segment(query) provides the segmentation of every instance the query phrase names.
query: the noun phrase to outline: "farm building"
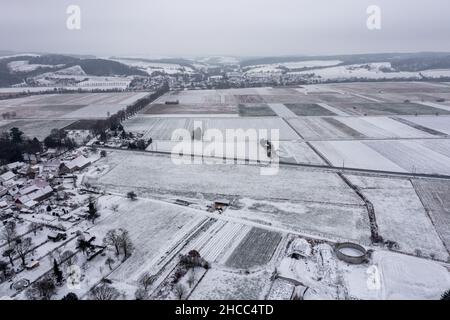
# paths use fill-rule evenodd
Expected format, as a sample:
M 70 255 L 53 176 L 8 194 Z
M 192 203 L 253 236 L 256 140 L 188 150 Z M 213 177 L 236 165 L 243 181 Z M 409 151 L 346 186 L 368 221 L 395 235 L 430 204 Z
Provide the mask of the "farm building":
M 61 174 L 72 173 L 83 169 L 90 165 L 91 161 L 84 157 L 85 156 L 80 156 L 70 161 L 62 163 L 59 168 L 59 173 Z

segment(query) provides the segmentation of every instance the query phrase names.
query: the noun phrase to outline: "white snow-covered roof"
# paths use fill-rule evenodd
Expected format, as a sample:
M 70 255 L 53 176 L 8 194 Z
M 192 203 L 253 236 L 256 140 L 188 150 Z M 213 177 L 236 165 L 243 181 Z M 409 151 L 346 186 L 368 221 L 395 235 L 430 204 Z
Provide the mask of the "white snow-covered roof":
M 81 155 L 81 156 L 78 157 L 74 159 L 69 162 L 66 162 L 65 165 L 68 169 L 72 170 L 77 168 L 81 168 L 89 164 L 90 164 L 90 160 Z
M 7 165 L 8 169 L 11 170 L 22 167 L 25 164 L 22 162 L 13 162 L 15 163 L 11 163 Z
M 26 205 L 27 202 L 31 201 L 35 201 L 40 198 L 53 192 L 53 189 L 49 186 L 44 187 L 46 188 L 39 189 L 33 192 L 23 196 L 19 197 L 18 199 L 22 204 Z
M 37 203 L 37 202 L 33 200 L 31 200 L 27 201 L 27 202 L 23 204 L 23 206 L 28 208 L 32 208 L 39 203 Z
M 4 182 L 8 181 L 12 179 L 16 176 L 13 172 L 9 171 L 1 175 L 0 176 L 0 180 Z
M 26 195 L 31 193 L 40 189 L 39 187 L 35 185 L 31 185 L 31 186 L 26 187 L 19 190 L 19 193 L 22 195 Z
M 311 249 L 311 245 L 305 239 L 301 238 L 296 238 L 292 243 L 290 249 L 291 253 L 295 253 L 299 254 L 304 257 L 308 257 L 311 256 L 312 251 Z

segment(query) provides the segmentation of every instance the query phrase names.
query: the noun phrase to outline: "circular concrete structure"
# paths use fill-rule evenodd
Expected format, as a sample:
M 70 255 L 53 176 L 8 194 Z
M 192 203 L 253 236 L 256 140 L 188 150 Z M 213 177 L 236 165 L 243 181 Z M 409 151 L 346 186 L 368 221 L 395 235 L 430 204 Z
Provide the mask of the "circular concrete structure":
M 28 287 L 30 283 L 31 282 L 27 279 L 21 279 L 16 282 L 12 284 L 12 288 L 14 288 L 16 290 L 22 290 Z
M 359 264 L 363 263 L 366 259 L 367 252 L 366 252 L 365 248 L 359 245 L 354 243 L 347 242 L 345 243 L 340 243 L 335 246 L 335 251 L 338 258 L 348 263 L 355 264 Z

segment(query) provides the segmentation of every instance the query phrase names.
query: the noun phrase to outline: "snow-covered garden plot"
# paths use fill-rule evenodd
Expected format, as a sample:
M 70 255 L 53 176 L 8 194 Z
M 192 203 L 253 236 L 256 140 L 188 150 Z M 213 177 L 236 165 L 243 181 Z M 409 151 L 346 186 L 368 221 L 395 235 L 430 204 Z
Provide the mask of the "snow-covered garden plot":
M 260 266 L 265 265 L 270 261 L 274 253 L 282 238 L 281 234 L 276 232 L 266 230 L 258 228 L 252 228 L 246 236 L 235 249 L 226 262 L 226 265 L 230 267 L 244 269 L 248 269 Z
M 295 286 L 294 284 L 293 284 L 289 281 L 278 278 L 276 279 L 275 279 L 272 285 L 269 295 L 267 296 L 267 300 L 271 301 L 272 300 L 290 300 L 294 292 Z
M 187 247 L 184 251 L 188 252 L 191 250 L 197 250 L 205 260 L 211 263 L 215 262 L 222 263 L 231 253 L 234 247 L 236 247 L 247 234 L 251 228 L 248 226 L 241 224 L 232 222 L 228 222 L 221 220 L 219 220 L 214 223 L 198 237 L 193 241 L 187 245 Z
M 417 179 L 413 180 L 413 184 L 424 206 L 429 213 L 432 219 L 434 225 L 449 252 L 450 252 L 450 181 L 442 180 L 429 180 Z
M 292 118 L 287 120 L 304 139 L 313 140 L 342 139 L 360 138 L 364 136 L 357 131 L 351 128 L 343 123 L 338 121 L 333 118 L 307 117 L 302 117 L 298 118 Z
M 285 104 L 286 107 L 298 116 L 332 116 L 336 114 L 332 112 L 325 108 L 324 108 L 317 104 L 302 104 L 299 103 L 295 104 Z
M 183 164 L 175 163 L 168 157 L 122 151 L 124 152 L 111 152 L 107 157 L 100 160 L 98 164 L 112 164 L 111 170 L 96 183 L 103 186 L 127 191 L 131 188 L 141 188 L 155 193 L 168 194 L 180 194 L 198 196 L 198 193 L 214 195 L 237 195 L 246 196 L 256 199 L 290 199 L 337 203 L 360 204 L 360 200 L 354 193 L 335 173 L 307 170 L 299 168 L 279 168 L 278 174 L 270 176 L 261 175 L 261 167 L 250 165 L 222 164 Z
M 317 148 L 334 166 L 339 167 L 355 168 L 401 172 L 406 172 L 406 170 L 382 155 L 367 145 L 360 141 L 319 141 L 317 142 L 312 142 L 313 146 Z
M 305 300 L 328 299 L 346 299 L 344 283 L 340 279 L 340 271 L 338 267 L 338 261 L 333 252 L 333 248 L 328 244 L 324 243 L 320 243 L 311 248 L 311 253 L 306 256 L 302 256 L 297 259 L 287 256 L 282 260 L 277 268 L 280 279 L 288 280 L 300 287 L 309 288 L 299 295 Z
M 323 160 L 309 147 L 306 143 L 298 141 L 280 141 L 280 148 L 279 153 L 280 161 L 285 161 L 290 162 L 294 161 L 296 163 L 319 164 L 324 164 Z
M 450 175 L 450 158 L 425 147 L 416 141 L 412 140 L 404 141 L 400 141 L 365 141 L 364 143 L 408 172 L 416 173 L 441 174 Z
M 356 176 L 349 176 L 350 180 L 362 189 L 362 191 L 373 204 L 380 235 L 386 240 L 394 241 L 398 243 L 400 251 L 418 255 L 433 256 L 442 260 L 447 260 L 448 253 L 425 210 L 410 181 L 405 179 L 398 179 L 380 178 Z
M 206 272 L 206 274 L 195 289 L 189 299 L 194 300 L 258 300 L 263 299 L 270 284 L 270 279 L 271 273 L 267 271 L 263 271 L 247 274 L 234 271 L 224 270 L 213 268 Z
M 450 116 L 434 116 L 426 117 L 428 116 L 423 116 L 421 117 L 403 117 L 406 119 L 410 121 L 431 129 L 439 131 L 450 135 Z
M 141 199 L 133 201 L 124 198 L 120 198 L 118 211 L 112 214 L 106 219 L 95 225 L 90 231 L 101 240 L 108 230 L 118 228 L 123 228 L 127 230 L 135 247 L 135 251 L 130 258 L 125 261 L 110 277 L 113 280 L 132 283 L 137 280 L 142 273 L 150 270 L 157 259 L 163 255 L 175 243 L 186 237 L 201 221 L 204 217 L 194 215 L 190 209 L 174 205 Z
M 373 258 L 374 263 L 376 264 L 380 271 L 382 288 L 380 293 L 381 299 L 406 299 L 410 300 L 419 299 L 431 299 L 438 300 L 441 296 L 450 286 L 450 278 L 449 271 L 443 266 L 436 262 L 398 254 L 386 252 L 376 251 Z
M 265 225 L 288 232 L 302 233 L 331 239 L 342 240 L 349 240 L 364 243 L 369 243 L 370 233 L 367 210 L 361 205 L 346 205 L 327 203 L 304 202 L 294 201 L 291 197 L 291 201 L 272 201 L 256 200 L 245 198 L 239 200 L 243 208 L 227 210 L 224 215 L 236 218 L 250 221 Z M 334 202 L 334 199 L 330 197 L 328 202 Z
M 20 129 L 26 135 L 32 138 L 36 137 L 41 141 L 47 137 L 50 133 L 52 129 L 60 129 L 65 127 L 69 125 L 74 121 L 70 120 L 18 120 L 16 121 L 12 121 L 5 124 L 0 123 L 0 132 L 9 131 L 11 128 L 16 127 Z

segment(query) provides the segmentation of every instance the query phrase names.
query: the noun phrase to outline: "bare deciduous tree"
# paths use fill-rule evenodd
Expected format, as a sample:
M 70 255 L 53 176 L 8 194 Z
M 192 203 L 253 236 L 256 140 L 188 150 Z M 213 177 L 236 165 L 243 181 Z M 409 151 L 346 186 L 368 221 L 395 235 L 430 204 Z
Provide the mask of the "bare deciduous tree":
M 106 265 L 108 265 L 109 269 L 112 270 L 112 264 L 116 263 L 115 262 L 115 260 L 110 257 L 108 257 L 105 262 Z
M 117 230 L 113 229 L 107 232 L 103 240 L 104 245 L 109 246 L 113 246 L 115 249 L 117 257 L 120 253 L 120 235 L 119 235 Z
M 65 250 L 61 255 L 60 259 L 60 263 L 64 263 L 64 264 L 66 268 L 71 266 L 75 264 L 78 260 L 78 258 L 76 254 L 73 251 L 69 250 Z
M 178 283 L 173 287 L 173 291 L 176 297 L 180 300 L 182 300 L 185 296 L 187 292 L 186 288 L 183 284 L 179 283 Z
M 14 266 L 14 258 L 15 252 L 14 248 L 10 248 L 6 250 L 5 250 L 2 255 L 4 257 L 8 257 L 9 260 L 12 267 Z
M 187 282 L 190 288 L 195 284 L 196 280 L 195 268 L 193 268 L 190 273 L 189 278 L 188 276 Z
M 139 284 L 142 286 L 145 291 L 147 291 L 149 286 L 156 280 L 156 276 L 151 274 L 147 272 L 141 276 L 139 280 Z
M 11 246 L 13 243 L 14 239 L 16 239 L 17 238 L 16 225 L 14 222 L 10 222 L 5 225 L 3 230 L 0 236 L 2 241 L 3 240 L 6 241 L 7 245 L 11 248 Z
M 8 268 L 9 270 L 8 266 L 8 263 L 4 261 L 0 260 L 0 271 L 3 275 L 3 279 L 6 279 Z
M 29 236 L 28 238 L 20 239 L 16 240 L 15 246 L 15 250 L 19 257 L 21 258 L 22 264 L 24 267 L 26 264 L 26 257 L 32 248 L 33 242 L 32 244 L 32 240 Z
M 115 288 L 104 283 L 100 285 L 91 290 L 90 295 L 93 300 L 117 300 L 120 296 L 120 292 Z
M 124 260 L 130 257 L 134 249 L 134 246 L 129 235 L 128 231 L 123 229 L 120 229 L 121 232 L 119 236 L 120 244 L 120 248 L 121 248 L 124 255 Z
M 56 293 L 56 287 L 54 282 L 53 279 L 47 276 L 40 280 L 34 283 L 33 284 L 30 289 L 26 291 L 27 298 L 33 300 L 37 299 L 48 300 Z
M 33 232 L 34 236 L 36 236 L 37 232 L 42 226 L 40 223 L 35 222 L 31 222 L 28 227 L 28 231 L 31 232 Z
M 135 295 L 136 300 L 148 300 L 150 296 L 148 291 L 141 287 L 136 290 Z

